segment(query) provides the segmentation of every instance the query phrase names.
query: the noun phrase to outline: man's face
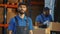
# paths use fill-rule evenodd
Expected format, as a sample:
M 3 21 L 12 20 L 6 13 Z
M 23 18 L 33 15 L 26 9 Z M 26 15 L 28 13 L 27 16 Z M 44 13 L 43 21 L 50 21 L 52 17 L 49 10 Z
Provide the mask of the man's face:
M 42 12 L 47 16 L 49 15 L 49 10 L 47 10 L 45 11 Z
M 18 8 L 18 10 L 20 14 L 24 14 L 25 13 L 27 9 L 26 5 L 20 5 Z

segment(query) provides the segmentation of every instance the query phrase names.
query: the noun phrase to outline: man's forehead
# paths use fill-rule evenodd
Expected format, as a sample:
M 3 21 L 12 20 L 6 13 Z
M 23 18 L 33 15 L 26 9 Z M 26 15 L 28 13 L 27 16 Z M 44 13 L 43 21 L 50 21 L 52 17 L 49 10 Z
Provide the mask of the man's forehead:
M 20 5 L 19 7 L 23 6 L 27 6 L 25 5 Z

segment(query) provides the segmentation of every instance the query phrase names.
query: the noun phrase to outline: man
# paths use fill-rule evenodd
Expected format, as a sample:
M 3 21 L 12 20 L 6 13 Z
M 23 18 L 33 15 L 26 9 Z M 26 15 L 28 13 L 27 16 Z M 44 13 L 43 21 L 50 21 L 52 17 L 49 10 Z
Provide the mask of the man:
M 37 16 L 36 19 L 36 23 L 34 24 L 40 28 L 46 28 L 50 25 L 49 24 L 52 20 L 52 18 L 50 14 L 49 15 L 49 10 L 51 10 L 47 7 L 46 6 L 43 10 L 43 13 L 42 14 Z
M 8 27 L 9 33 L 10 34 L 29 34 L 30 31 L 30 34 L 33 34 L 32 30 L 33 28 L 32 22 L 31 18 L 27 17 L 25 14 L 26 10 L 27 12 L 27 7 L 26 3 L 19 3 L 18 7 L 17 11 L 18 9 L 17 13 L 18 11 L 18 15 L 17 15 L 11 19 Z

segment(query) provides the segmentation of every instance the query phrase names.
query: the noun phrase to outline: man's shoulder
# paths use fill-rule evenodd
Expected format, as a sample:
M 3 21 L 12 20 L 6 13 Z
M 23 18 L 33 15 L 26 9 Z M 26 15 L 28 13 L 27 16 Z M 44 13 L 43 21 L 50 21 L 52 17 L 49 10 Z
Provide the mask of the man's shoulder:
M 11 21 L 15 21 L 15 17 L 17 16 L 15 16 L 10 19 Z
M 40 14 L 36 17 L 39 18 L 40 18 L 42 14 Z
M 14 17 L 13 17 L 9 20 L 14 20 Z
M 29 17 L 27 17 L 28 20 L 33 20 Z

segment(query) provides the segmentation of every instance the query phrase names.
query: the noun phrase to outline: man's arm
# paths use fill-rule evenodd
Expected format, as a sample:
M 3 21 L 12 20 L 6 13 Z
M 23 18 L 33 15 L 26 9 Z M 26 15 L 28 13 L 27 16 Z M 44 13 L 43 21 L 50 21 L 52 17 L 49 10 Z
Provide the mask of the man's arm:
M 38 27 L 44 25 L 40 22 L 43 22 L 42 18 L 39 14 L 36 18 L 35 25 L 36 26 Z
M 9 34 L 12 34 L 12 30 L 9 30 Z
M 32 34 L 33 34 L 33 27 L 32 20 L 33 19 L 29 18 L 29 33 Z
M 13 23 L 14 25 L 14 19 L 11 19 L 9 23 L 8 29 L 9 33 L 7 34 L 12 34 L 12 31 L 14 27 Z
M 37 26 L 38 27 L 44 25 L 39 22 L 35 22 L 35 26 Z
M 33 32 L 34 31 L 30 30 L 30 34 L 33 34 Z

